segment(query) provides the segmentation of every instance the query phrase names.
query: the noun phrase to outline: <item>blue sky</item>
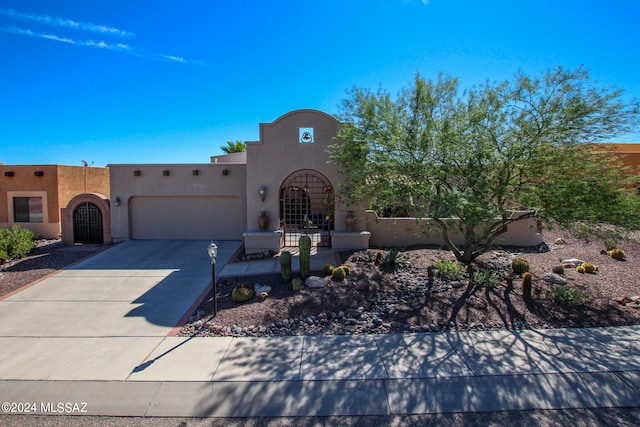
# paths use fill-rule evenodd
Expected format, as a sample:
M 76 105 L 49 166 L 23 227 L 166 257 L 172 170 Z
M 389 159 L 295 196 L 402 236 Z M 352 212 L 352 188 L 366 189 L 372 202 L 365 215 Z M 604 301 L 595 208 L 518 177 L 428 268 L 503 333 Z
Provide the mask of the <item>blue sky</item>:
M 640 3 L 636 0 L 369 0 L 275 1 L 207 0 L 171 1 L 161 0 L 109 1 L 45 0 L 0 0 L 0 162 L 7 164 L 57 164 L 80 165 L 82 159 L 97 166 L 119 163 L 206 163 L 227 140 L 258 140 L 259 122 L 269 122 L 296 108 L 315 108 L 334 115 L 350 87 L 384 88 L 395 94 L 410 83 L 416 72 L 429 80 L 440 72 L 460 78 L 462 87 L 510 78 L 518 70 L 535 75 L 558 66 L 573 68 L 584 65 L 601 85 L 622 88 L 629 99 L 640 99 Z M 640 136 L 626 136 L 621 142 L 640 142 Z

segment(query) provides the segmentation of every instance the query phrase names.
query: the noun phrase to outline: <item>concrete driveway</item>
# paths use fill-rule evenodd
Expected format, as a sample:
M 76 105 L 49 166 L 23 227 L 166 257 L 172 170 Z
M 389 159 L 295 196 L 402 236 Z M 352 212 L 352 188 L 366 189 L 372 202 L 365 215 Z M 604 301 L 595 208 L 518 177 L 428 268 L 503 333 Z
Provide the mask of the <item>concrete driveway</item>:
M 119 359 L 123 369 L 131 373 L 131 363 L 137 363 L 150 353 L 187 312 L 211 282 L 211 265 L 206 251 L 209 241 L 140 240 L 124 242 L 0 301 L 0 362 L 0 378 L 32 379 L 75 378 L 81 372 L 104 368 L 105 360 L 115 362 L 109 366 L 116 367 Z M 240 246 L 240 241 L 218 242 L 219 250 L 217 264 L 222 267 Z M 117 373 L 104 369 L 104 379 L 123 378 L 124 371 Z

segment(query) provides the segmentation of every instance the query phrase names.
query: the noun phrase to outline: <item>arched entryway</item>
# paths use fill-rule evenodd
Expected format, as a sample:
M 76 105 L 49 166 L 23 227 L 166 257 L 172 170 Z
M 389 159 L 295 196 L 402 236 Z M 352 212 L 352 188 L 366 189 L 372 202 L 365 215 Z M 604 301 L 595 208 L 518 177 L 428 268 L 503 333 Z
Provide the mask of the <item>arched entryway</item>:
M 94 204 L 89 202 L 85 202 L 74 208 L 73 217 L 74 241 L 76 243 L 103 243 L 102 215 L 99 208 Z
M 287 177 L 281 185 L 279 193 L 279 208 L 280 226 L 284 233 L 284 246 L 297 246 L 300 236 L 305 234 L 310 237 L 314 246 L 331 246 L 330 231 L 334 229 L 334 190 L 329 180 L 322 173 L 309 169 L 303 169 L 295 172 Z
M 61 209 L 62 217 L 62 238 L 65 243 L 81 243 L 110 244 L 112 241 L 111 233 L 110 206 L 109 200 L 104 195 L 93 193 L 85 193 L 74 197 L 69 203 L 66 208 Z

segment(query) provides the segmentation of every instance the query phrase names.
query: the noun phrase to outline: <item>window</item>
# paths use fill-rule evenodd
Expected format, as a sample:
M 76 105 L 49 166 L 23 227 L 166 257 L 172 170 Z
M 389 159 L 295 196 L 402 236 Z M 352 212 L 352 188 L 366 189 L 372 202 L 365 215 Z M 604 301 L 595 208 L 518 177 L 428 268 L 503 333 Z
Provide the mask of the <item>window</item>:
M 14 211 L 14 222 L 20 222 L 43 223 L 43 205 L 41 197 L 13 197 Z

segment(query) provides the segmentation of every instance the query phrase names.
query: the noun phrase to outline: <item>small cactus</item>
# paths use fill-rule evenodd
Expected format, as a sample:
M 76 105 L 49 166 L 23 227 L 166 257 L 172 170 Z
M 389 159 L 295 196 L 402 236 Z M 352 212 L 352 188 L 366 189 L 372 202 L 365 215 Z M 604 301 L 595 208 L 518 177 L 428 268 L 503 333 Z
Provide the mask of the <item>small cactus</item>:
M 232 299 L 238 303 L 242 303 L 250 300 L 254 296 L 254 292 L 252 288 L 246 285 L 238 285 L 233 289 L 232 294 Z
M 532 291 L 532 275 L 530 272 L 526 272 L 523 276 L 522 287 L 523 285 L 523 296 L 528 299 L 531 299 Z
M 325 264 L 323 267 L 323 274 L 327 275 L 325 276 L 331 275 L 335 267 L 333 265 L 329 264 Z
M 346 277 L 346 273 L 343 267 L 337 267 L 339 268 L 335 268 L 332 273 L 332 278 L 336 280 L 342 280 Z
M 291 270 L 292 257 L 290 251 L 283 251 L 280 255 L 281 273 L 283 280 L 287 282 L 291 280 L 291 274 L 292 268 Z
M 345 272 L 345 275 L 348 276 L 349 276 L 350 272 L 351 272 L 350 267 L 344 264 L 340 266 Z
M 298 292 L 296 291 L 300 291 L 303 282 L 302 279 L 299 277 L 297 277 L 292 280 L 292 290 Z
M 612 258 L 617 260 L 621 260 L 625 259 L 626 255 L 624 251 L 622 249 L 614 248 L 608 252 L 608 255 Z
M 299 254 L 300 266 L 300 274 L 303 280 L 310 276 L 310 266 L 311 240 L 308 236 L 304 235 L 299 238 L 299 248 L 300 256 Z
M 579 273 L 584 274 L 585 272 L 585 267 L 582 265 L 580 265 L 576 267 L 576 271 Z
M 594 274 L 595 274 L 598 269 L 594 264 L 587 262 L 586 262 L 581 265 L 584 267 L 585 273 Z
M 511 267 L 513 272 L 517 274 L 521 274 L 529 271 L 530 267 L 528 261 L 525 260 L 521 258 L 515 258 L 512 262 Z

